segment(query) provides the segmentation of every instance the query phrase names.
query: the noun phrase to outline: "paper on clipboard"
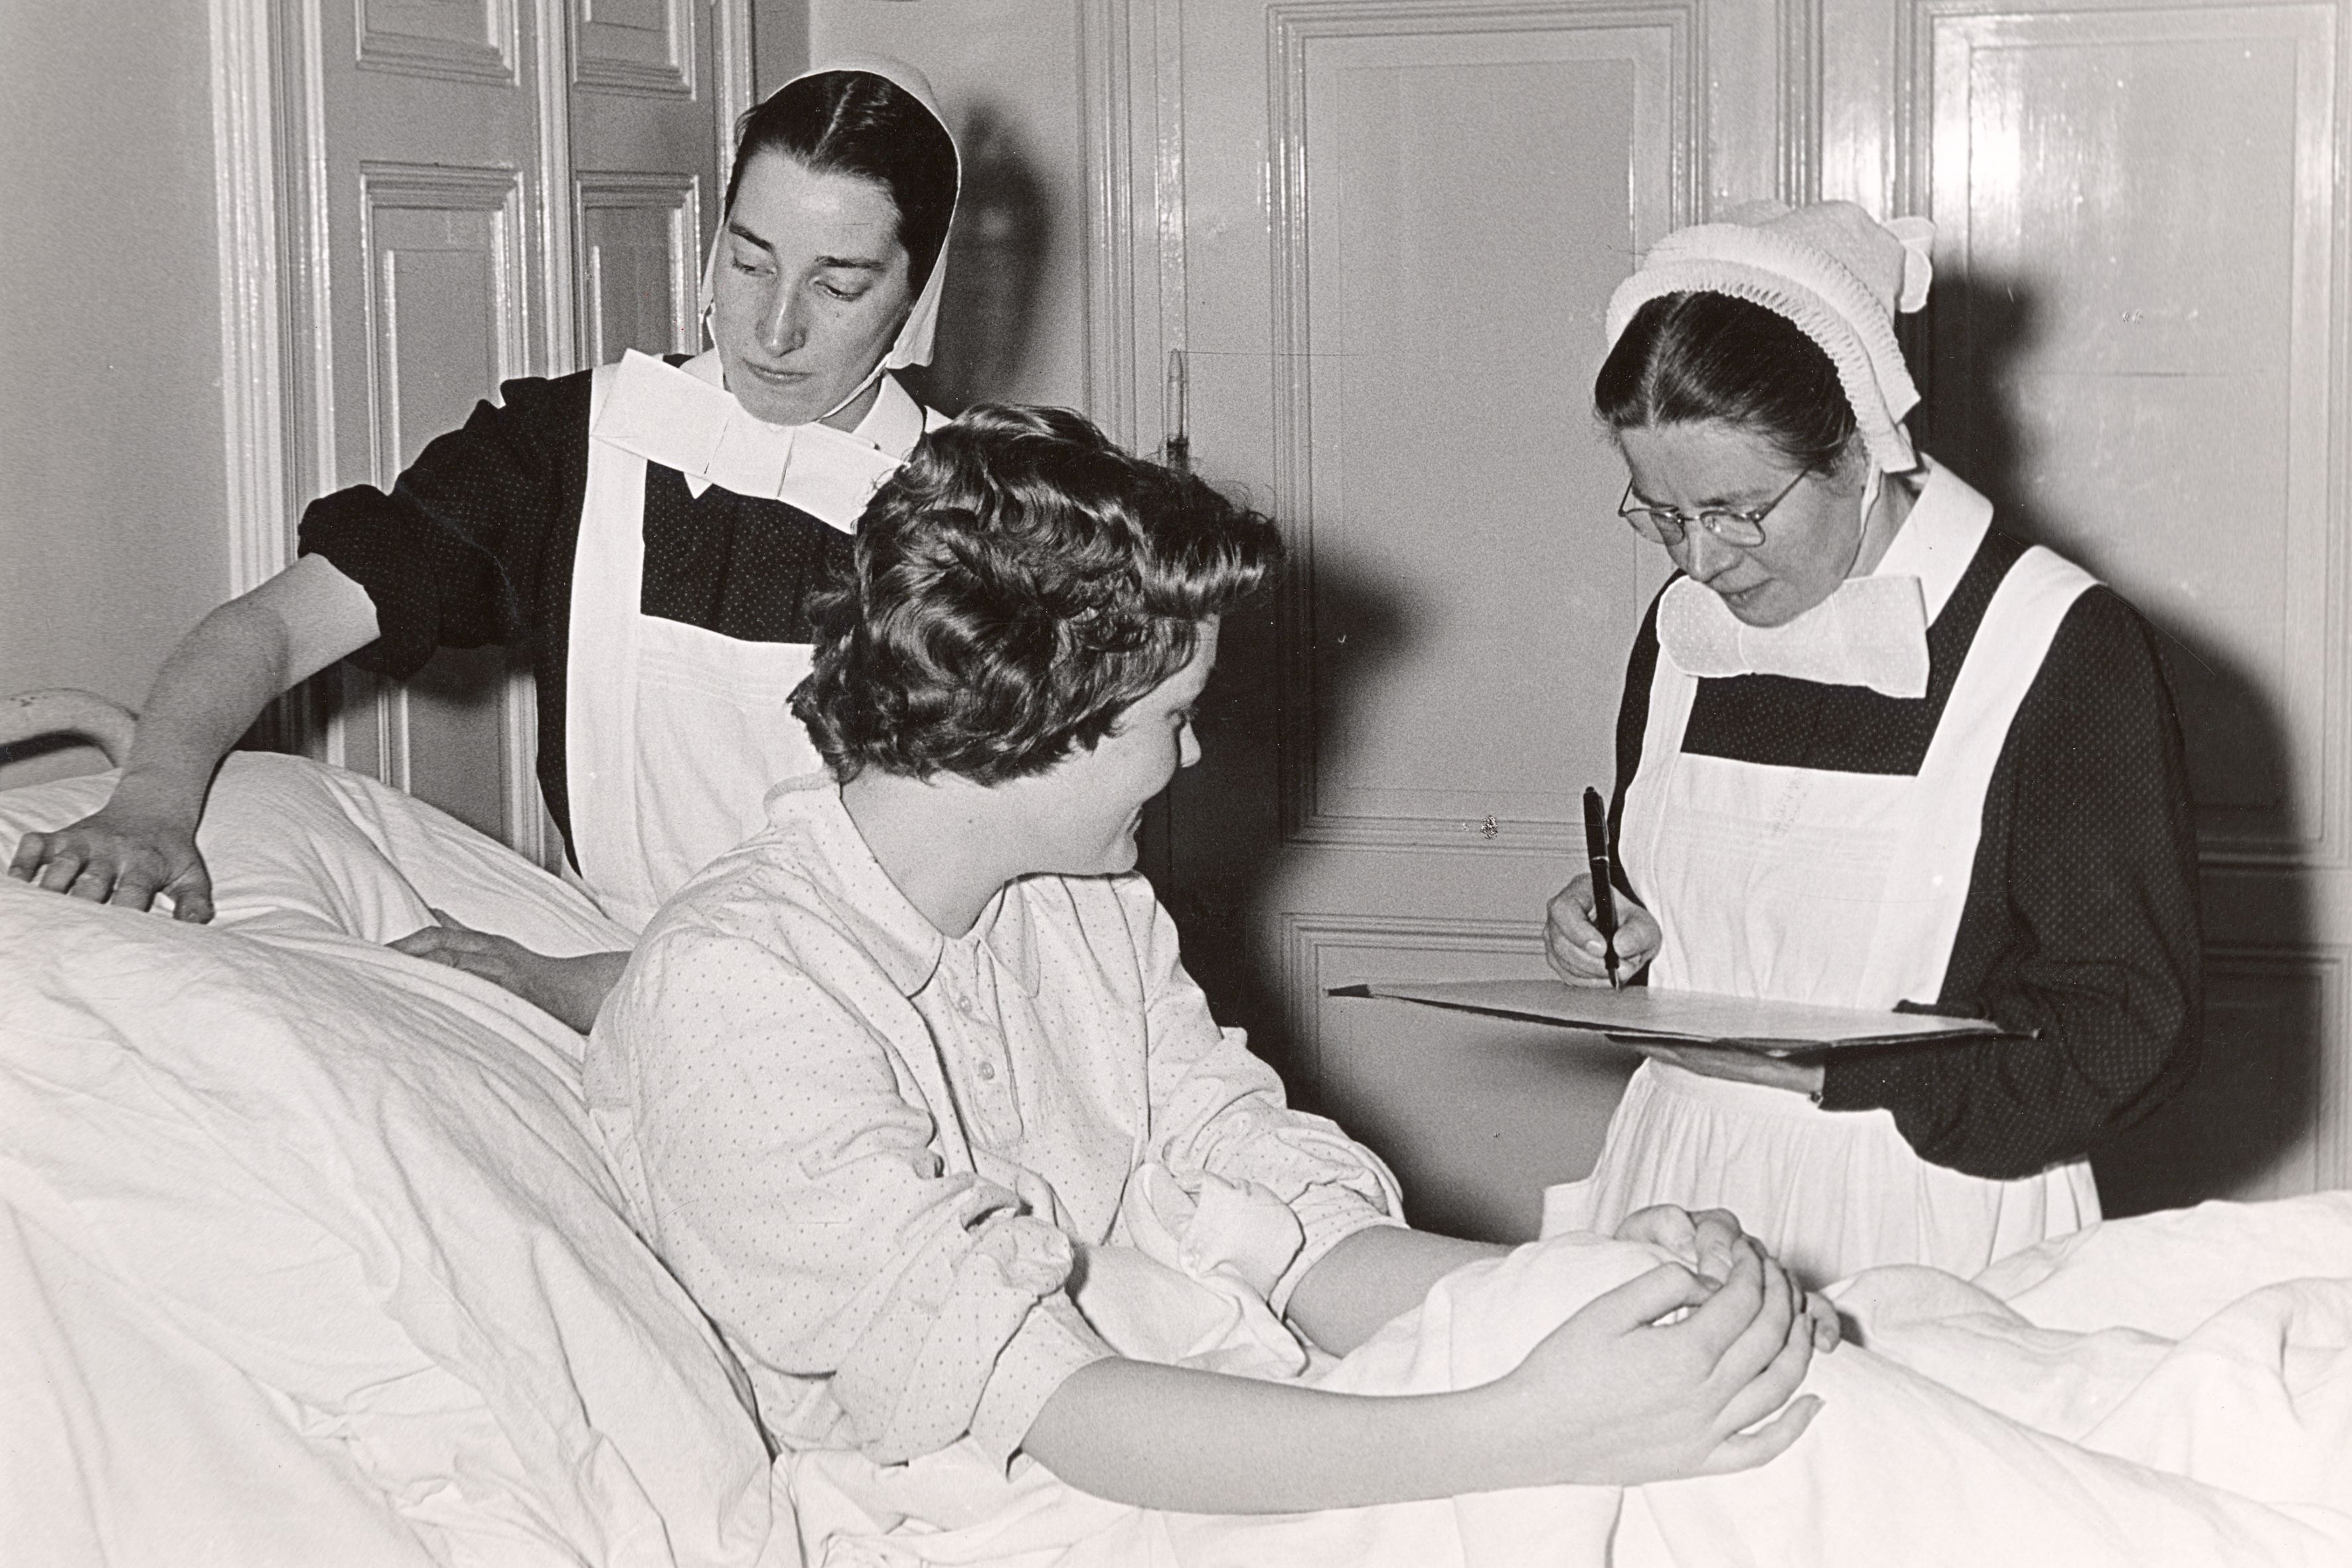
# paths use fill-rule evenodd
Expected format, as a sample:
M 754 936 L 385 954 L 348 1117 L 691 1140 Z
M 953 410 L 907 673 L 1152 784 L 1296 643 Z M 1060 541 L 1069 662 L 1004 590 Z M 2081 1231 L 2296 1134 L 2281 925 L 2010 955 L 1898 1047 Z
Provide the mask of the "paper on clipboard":
M 1729 1047 L 1777 1057 L 1816 1055 L 1840 1049 L 1999 1035 L 1999 1026 L 1986 1020 L 1853 1009 L 1639 986 L 1618 989 L 1574 987 L 1549 979 L 1433 982 L 1380 982 L 1333 987 L 1329 995 L 1383 998 L 1542 1023 L 1596 1033 L 1621 1042 L 1659 1041 Z

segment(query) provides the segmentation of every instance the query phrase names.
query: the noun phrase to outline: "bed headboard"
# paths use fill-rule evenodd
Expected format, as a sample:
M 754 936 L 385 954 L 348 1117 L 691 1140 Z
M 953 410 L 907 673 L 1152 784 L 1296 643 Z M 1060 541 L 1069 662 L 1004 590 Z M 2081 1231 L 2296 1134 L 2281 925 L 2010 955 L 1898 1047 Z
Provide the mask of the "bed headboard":
M 39 737 L 60 734 L 79 735 L 100 748 L 112 765 L 121 765 L 136 728 L 137 715 L 123 706 L 96 693 L 76 689 L 62 688 L 35 690 L 0 699 L 0 749 Z

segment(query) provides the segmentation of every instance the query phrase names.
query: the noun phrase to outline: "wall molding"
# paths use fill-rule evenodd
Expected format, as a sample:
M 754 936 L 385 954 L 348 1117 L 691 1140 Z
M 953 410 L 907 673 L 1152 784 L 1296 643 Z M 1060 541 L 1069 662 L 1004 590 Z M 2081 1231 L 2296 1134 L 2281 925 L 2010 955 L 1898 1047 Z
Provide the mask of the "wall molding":
M 698 47 L 694 4 L 689 0 L 660 0 L 667 24 L 664 35 L 666 59 L 656 62 L 594 52 L 590 47 L 593 37 L 590 30 L 603 26 L 588 16 L 583 0 L 564 0 L 563 8 L 572 49 L 572 84 L 604 91 L 655 98 L 690 99 L 697 93 Z M 721 139 L 730 121 L 722 121 Z
M 2352 1186 L 2352 1068 L 2341 1048 L 2347 1023 L 2346 985 L 2352 947 L 2328 942 L 2223 943 L 2207 946 L 2206 1058 L 2193 1079 L 2169 1101 L 2094 1155 L 2102 1177 L 2128 1207 L 2168 1206 L 2216 1198 L 2249 1201 Z
M 2288 1176 L 2283 1191 L 2294 1193 L 2352 1187 L 2352 1064 L 2337 1047 L 2347 1036 L 2347 969 L 2352 969 L 2352 947 L 2315 942 L 2284 948 L 2209 942 L 2206 952 L 2209 994 L 2216 982 L 2241 981 L 2267 991 L 2283 981 L 2310 985 L 2318 1007 L 2310 1048 L 2309 1079 L 2299 1087 L 2308 1096 L 2306 1132 L 2299 1146 L 2272 1169 L 2272 1174 Z M 2293 1179 L 2297 1163 L 2308 1175 L 2307 1187 Z
M 1780 161 L 1779 197 L 1790 205 L 1806 205 L 1821 199 L 1821 142 L 1823 94 L 1821 42 L 1822 30 L 1822 0 L 1781 0 L 1779 19 L 1780 126 L 1778 135 Z
M 371 27 L 367 0 L 357 0 L 353 16 L 356 48 L 355 66 L 361 69 L 468 83 L 509 86 L 517 84 L 519 41 L 515 0 L 484 0 L 487 37 L 478 41 Z
M 1143 447 L 1137 374 L 1137 307 L 1130 21 L 1127 0 L 1083 0 L 1077 14 L 1080 110 L 1086 132 L 1081 155 L 1087 244 L 1081 254 L 1086 413 L 1116 440 L 1134 450 Z
M 370 482 L 388 489 L 404 464 L 401 447 L 396 267 L 381 242 L 381 216 L 393 212 L 480 213 L 492 218 L 488 253 L 496 313 L 490 341 L 493 385 L 527 372 L 533 364 L 532 304 L 528 285 L 532 261 L 527 255 L 526 182 L 522 170 L 509 166 L 423 164 L 369 160 L 359 163 L 361 247 L 367 259 L 367 289 L 363 299 L 372 437 Z
M 271 0 L 210 0 L 209 10 L 223 407 L 230 594 L 242 595 L 284 568 L 291 554 L 281 376 L 279 224 L 271 51 Z
M 601 173 L 572 176 L 573 293 L 578 327 L 574 343 L 576 363 L 590 363 L 618 356 L 599 353 L 601 280 L 592 249 L 591 214 L 603 211 L 657 214 L 665 220 L 670 277 L 668 323 L 672 347 L 691 353 L 697 326 L 703 179 L 698 175 L 682 176 L 668 173 Z
M 750 0 L 714 0 L 713 70 L 718 121 L 715 192 L 723 195 L 731 169 L 737 126 L 754 103 L 754 34 Z
M 1320 1009 L 1326 995 L 1320 970 L 1324 953 L 1349 950 L 1407 948 L 1451 953 L 1490 953 L 1523 969 L 1528 959 L 1541 963 L 1544 944 L 1541 927 L 1525 920 L 1283 912 L 1276 916 L 1276 944 L 1279 966 L 1277 984 L 1286 1010 L 1285 1025 L 1291 1058 L 1319 1082 L 1322 1073 Z

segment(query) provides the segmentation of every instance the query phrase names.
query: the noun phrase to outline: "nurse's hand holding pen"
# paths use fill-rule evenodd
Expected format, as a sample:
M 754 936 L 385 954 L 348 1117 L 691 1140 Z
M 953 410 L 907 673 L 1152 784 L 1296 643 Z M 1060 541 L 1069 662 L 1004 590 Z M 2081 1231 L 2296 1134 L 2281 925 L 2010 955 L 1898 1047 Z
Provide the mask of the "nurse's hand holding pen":
M 1572 985 L 1607 985 L 1612 983 L 1607 961 L 1609 945 L 1594 921 L 1593 878 L 1587 872 L 1575 878 L 1550 900 L 1547 910 L 1546 955 L 1549 966 L 1561 980 Z M 1662 931 L 1653 916 L 1620 891 L 1612 899 L 1616 921 L 1614 939 L 1618 983 L 1628 980 L 1653 961 L 1662 943 Z

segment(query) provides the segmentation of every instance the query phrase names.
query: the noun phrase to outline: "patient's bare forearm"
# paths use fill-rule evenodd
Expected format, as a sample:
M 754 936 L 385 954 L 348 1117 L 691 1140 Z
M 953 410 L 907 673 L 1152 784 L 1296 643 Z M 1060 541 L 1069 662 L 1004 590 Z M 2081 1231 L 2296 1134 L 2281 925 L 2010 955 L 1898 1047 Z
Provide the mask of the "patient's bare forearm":
M 1301 1279 L 1287 1304 L 1287 1317 L 1319 1346 L 1340 1354 L 1354 1350 L 1387 1321 L 1419 1304 L 1437 1279 L 1467 1263 L 1505 1254 L 1507 1247 L 1397 1226 L 1381 1226 L 1360 1230 L 1335 1246 Z
M 1134 1505 L 1184 1511 L 1237 1513 L 1300 1511 L 1447 1496 L 1510 1484 L 1492 1447 L 1499 1426 L 1486 1391 L 1373 1398 L 1127 1360 L 1108 1360 L 1080 1368 L 1051 1397 L 1031 1427 L 1024 1449 L 1064 1481 L 1098 1497 Z
M 1816 1342 L 1801 1291 L 1758 1247 L 1735 1246 L 1727 1277 L 1716 1283 L 1678 1264 L 1661 1264 L 1591 1300 L 1541 1338 L 1514 1369 L 1490 1383 L 1452 1393 L 1373 1398 L 1126 1361 L 1096 1362 L 1071 1374 L 1045 1403 L 1027 1434 L 1026 1450 L 1069 1484 L 1116 1501 L 1181 1510 L 1244 1512 L 1317 1510 L 1561 1482 L 1622 1485 L 1738 1469 L 1767 1462 L 1798 1439 L 1821 1403 L 1798 1394 Z

